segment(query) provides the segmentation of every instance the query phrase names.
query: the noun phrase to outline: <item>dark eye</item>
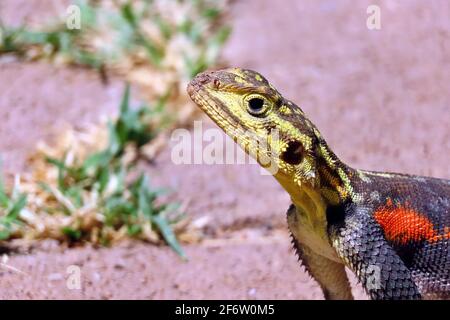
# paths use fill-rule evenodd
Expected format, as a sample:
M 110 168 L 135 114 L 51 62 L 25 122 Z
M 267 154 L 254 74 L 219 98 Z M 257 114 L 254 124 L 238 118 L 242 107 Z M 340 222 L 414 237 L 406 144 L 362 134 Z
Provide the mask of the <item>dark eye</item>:
M 267 112 L 265 112 L 269 109 L 269 105 L 267 101 L 262 97 L 258 95 L 252 95 L 254 96 L 247 97 L 245 101 L 247 106 L 246 105 L 247 110 L 251 115 L 255 116 L 260 117 L 264 116 Z
M 254 112 L 257 113 L 261 112 L 264 106 L 264 102 L 263 99 L 259 98 L 253 98 L 248 101 L 249 110 Z

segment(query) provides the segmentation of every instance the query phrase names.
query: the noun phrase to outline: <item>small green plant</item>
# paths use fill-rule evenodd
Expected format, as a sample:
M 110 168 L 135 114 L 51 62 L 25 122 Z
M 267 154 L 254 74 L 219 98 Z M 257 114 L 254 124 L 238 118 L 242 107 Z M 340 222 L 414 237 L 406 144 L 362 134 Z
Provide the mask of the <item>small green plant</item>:
M 117 5 L 113 9 L 102 6 L 101 2 L 81 0 L 76 3 L 80 7 L 82 29 L 70 29 L 62 22 L 39 31 L 28 29 L 24 27 L 12 28 L 0 24 L 0 53 L 15 53 L 23 56 L 31 48 L 40 48 L 39 56 L 53 57 L 58 55 L 68 62 L 79 65 L 97 68 L 116 63 L 137 52 L 145 52 L 151 65 L 160 69 L 169 49 L 174 51 L 171 41 L 179 41 L 180 36 L 191 42 L 180 53 L 184 60 L 184 72 L 191 78 L 216 62 L 220 49 L 230 34 L 230 28 L 219 24 L 222 15 L 224 0 L 217 1 L 197 0 L 170 0 L 158 1 L 159 5 L 149 1 L 126 1 Z M 179 21 L 169 18 L 166 7 L 172 8 L 170 2 L 177 3 L 181 10 L 185 10 L 189 6 L 189 15 Z M 149 25 L 157 32 L 148 33 Z
M 129 86 L 125 91 L 117 120 L 108 124 L 108 142 L 83 157 L 77 158 L 74 150 L 69 148 L 62 156 L 60 151 L 39 160 L 40 172 L 27 180 L 26 195 L 18 183 L 9 194 L 1 184 L 0 193 L 0 241 L 14 237 L 26 237 L 30 238 L 51 237 L 72 242 L 88 241 L 107 244 L 125 233 L 131 237 L 157 241 L 162 237 L 179 255 L 184 256 L 175 236 L 174 227 L 183 216 L 174 203 L 161 203 L 161 190 L 153 189 L 149 177 L 139 171 L 137 166 L 143 146 L 150 144 L 169 121 L 167 106 L 172 108 L 170 120 L 174 123 L 186 125 L 195 111 L 186 112 L 180 108 L 190 108 L 190 103 L 186 95 L 180 95 L 189 79 L 214 64 L 224 43 L 230 34 L 230 28 L 222 23 L 227 0 L 170 0 L 100 1 L 78 0 L 77 4 L 81 10 L 81 30 L 69 30 L 64 21 L 34 30 L 24 27 L 14 28 L 3 25 L 0 20 L 0 54 L 14 54 L 27 59 L 44 59 L 97 69 L 104 77 L 109 70 L 142 88 L 148 101 L 158 101 L 151 109 L 145 105 L 132 109 L 129 104 Z
M 185 256 L 172 231 L 170 225 L 181 217 L 177 213 L 177 206 L 170 204 L 157 205 L 156 200 L 162 191 L 151 189 L 148 176 L 141 174 L 127 183 L 127 179 L 136 163 L 134 159 L 124 164 L 124 154 L 127 148 L 131 146 L 135 148 L 138 155 L 142 147 L 155 138 L 156 132 L 150 125 L 151 121 L 147 118 L 153 114 L 149 106 L 143 105 L 136 109 L 131 109 L 129 103 L 129 87 L 127 85 L 120 108 L 120 114 L 116 122 L 109 124 L 109 143 L 106 149 L 92 155 L 79 165 L 66 166 L 64 160 L 48 158 L 49 162 L 58 167 L 58 191 L 69 201 L 70 205 L 61 200 L 60 209 L 69 214 L 71 210 L 77 210 L 86 205 L 83 200 L 83 194 L 87 192 L 96 195 L 97 201 L 96 206 L 98 211 L 103 212 L 105 218 L 104 222 L 106 226 L 116 229 L 126 226 L 130 236 L 135 236 L 142 232 L 143 224 L 147 224 L 159 231 L 166 242 L 180 255 Z M 83 234 L 80 230 L 66 229 L 65 233 L 76 240 L 82 238 Z
M 83 43 L 83 31 L 75 29 L 71 30 L 61 23 L 44 31 L 33 30 L 29 29 L 24 26 L 18 27 L 11 27 L 5 26 L 0 20 L 0 54 L 9 53 L 13 53 L 24 57 L 31 48 L 36 48 L 39 53 L 34 53 L 37 57 L 54 56 L 58 54 L 63 58 L 75 64 L 95 68 L 103 67 L 104 57 L 89 50 Z M 82 19 L 85 25 L 87 30 L 91 30 L 94 24 L 90 7 L 83 5 L 82 7 L 84 11 L 82 17 L 92 17 Z
M 27 198 L 26 194 L 19 192 L 18 188 L 15 185 L 11 193 L 12 194 L 8 194 L 5 188 L 2 180 L 0 178 L 0 240 L 4 240 L 9 238 L 14 232 L 16 228 L 20 227 L 21 223 L 19 216 L 20 211 L 24 208 L 26 204 Z
M 108 134 L 109 142 L 105 148 L 88 156 L 83 161 L 68 163 L 66 154 L 63 158 L 47 157 L 46 162 L 57 170 L 57 180 L 54 186 L 47 182 L 38 182 L 39 187 L 49 201 L 36 210 L 36 214 L 41 214 L 53 216 L 60 215 L 77 218 L 67 225 L 62 226 L 60 231 L 69 242 L 90 241 L 95 233 L 98 242 L 107 245 L 112 235 L 120 230 L 126 230 L 129 237 L 146 239 L 145 233 L 158 234 L 181 256 L 185 256 L 171 227 L 183 217 L 175 203 L 161 203 L 159 197 L 166 191 L 152 188 L 148 176 L 137 171 L 136 167 L 142 147 L 152 141 L 158 131 L 151 125 L 157 111 L 145 105 L 135 108 L 130 108 L 130 89 L 127 85 L 121 102 L 119 118 L 108 125 Z M 27 227 L 20 217 L 20 211 L 26 208 L 26 195 L 14 187 L 10 197 L 1 183 L 0 188 L 0 205 L 3 212 L 0 216 L 0 240 L 10 239 L 15 228 Z

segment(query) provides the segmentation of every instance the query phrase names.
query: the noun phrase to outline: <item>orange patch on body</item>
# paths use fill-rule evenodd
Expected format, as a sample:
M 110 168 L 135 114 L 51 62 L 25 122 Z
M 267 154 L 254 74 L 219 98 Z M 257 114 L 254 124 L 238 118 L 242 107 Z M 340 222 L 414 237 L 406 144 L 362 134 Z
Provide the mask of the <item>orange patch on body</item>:
M 383 229 L 386 238 L 391 241 L 397 242 L 401 244 L 406 244 L 409 242 L 415 242 L 425 240 L 432 242 L 436 242 L 443 239 L 450 239 L 450 233 L 446 227 L 445 234 L 441 235 L 434 229 L 431 221 L 426 217 L 420 213 L 406 206 L 394 206 L 391 199 L 388 199 L 387 204 L 376 211 L 374 217 Z

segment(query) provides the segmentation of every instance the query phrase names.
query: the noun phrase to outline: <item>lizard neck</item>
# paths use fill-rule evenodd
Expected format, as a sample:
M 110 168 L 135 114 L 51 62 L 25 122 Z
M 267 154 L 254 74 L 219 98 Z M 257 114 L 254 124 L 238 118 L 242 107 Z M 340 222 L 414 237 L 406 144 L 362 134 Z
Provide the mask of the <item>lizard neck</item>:
M 328 233 L 329 221 L 328 208 L 340 205 L 352 201 L 354 194 L 351 182 L 353 181 L 354 170 L 347 166 L 337 158 L 324 142 L 318 146 L 315 158 L 315 175 L 313 181 L 301 181 L 298 184 L 298 178 L 294 176 L 282 175 L 274 176 L 278 181 L 289 194 L 296 209 L 294 215 L 288 215 L 288 225 L 295 238 L 312 248 L 319 250 L 332 260 L 338 259 L 330 248 L 331 241 Z
M 339 159 L 329 147 L 323 139 L 319 138 L 319 142 L 315 154 L 315 177 L 311 180 L 303 181 L 294 175 L 290 176 L 281 174 L 275 177 L 282 186 L 290 195 L 293 202 L 296 207 L 302 207 L 307 212 L 314 210 L 322 210 L 331 205 L 336 206 L 354 200 L 354 193 L 352 183 L 356 177 L 355 173 L 356 171 L 348 166 Z
M 281 175 L 275 177 L 283 187 L 290 195 L 293 203 L 296 209 L 293 214 L 288 215 L 288 225 L 290 230 L 296 239 L 304 245 L 315 250 L 333 261 L 340 261 L 331 247 L 331 242 L 328 231 L 330 225 L 329 208 L 333 206 L 338 206 L 347 202 L 351 199 L 353 192 L 351 189 L 350 178 L 353 170 L 348 167 L 335 156 L 325 143 L 317 148 L 318 149 L 314 158 L 315 174 L 313 180 L 300 181 L 300 183 L 295 182 L 299 180 L 295 176 Z
M 316 189 L 329 205 L 337 205 L 349 202 L 355 200 L 355 194 L 353 188 L 353 184 L 357 176 L 355 170 L 347 165 L 338 158 L 323 139 L 321 139 L 318 147 L 316 164 L 318 175 Z

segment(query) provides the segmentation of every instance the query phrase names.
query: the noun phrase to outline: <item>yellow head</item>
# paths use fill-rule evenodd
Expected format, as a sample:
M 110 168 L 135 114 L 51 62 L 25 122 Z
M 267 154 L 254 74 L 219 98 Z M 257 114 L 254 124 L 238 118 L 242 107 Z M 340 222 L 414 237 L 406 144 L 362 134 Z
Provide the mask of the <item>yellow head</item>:
M 192 99 L 211 119 L 264 167 L 276 165 L 275 177 L 279 180 L 300 185 L 305 183 L 314 186 L 318 172 L 317 155 L 329 150 L 322 150 L 326 145 L 315 126 L 306 118 L 302 110 L 296 105 L 282 96 L 263 76 L 256 72 L 237 68 L 216 71 L 211 71 L 202 73 L 196 76 L 188 86 L 187 91 Z M 330 161 L 337 160 L 331 152 L 328 156 Z

